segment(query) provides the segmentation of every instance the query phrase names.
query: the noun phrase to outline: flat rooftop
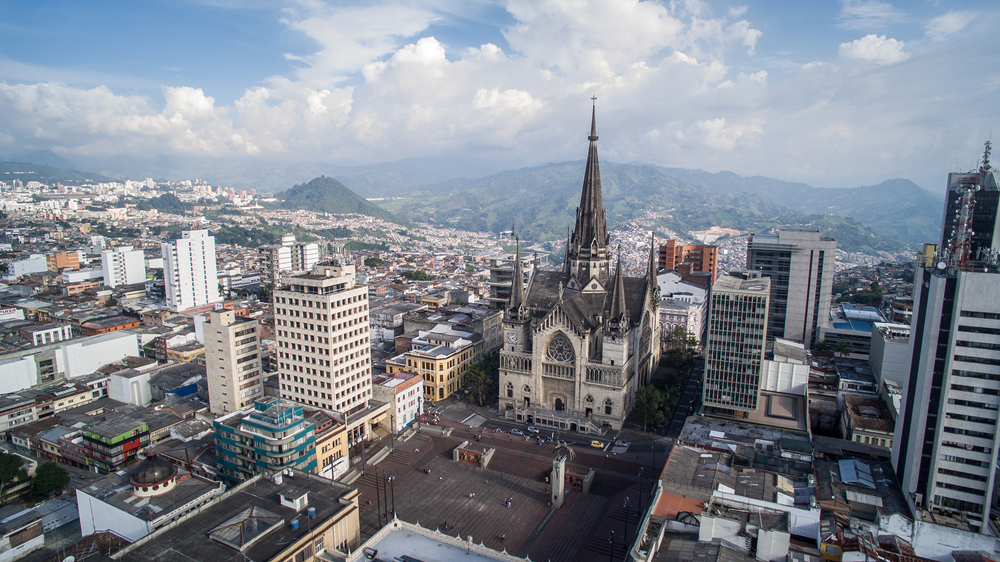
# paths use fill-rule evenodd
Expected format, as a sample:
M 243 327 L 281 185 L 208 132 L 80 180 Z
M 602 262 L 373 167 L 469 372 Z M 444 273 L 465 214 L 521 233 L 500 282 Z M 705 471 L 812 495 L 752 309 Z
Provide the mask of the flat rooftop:
M 303 492 L 308 492 L 308 506 L 316 509 L 315 521 L 322 522 L 356 508 L 351 500 L 357 491 L 353 488 L 295 470 L 294 477 L 284 476 L 282 484 L 276 484 L 273 480 L 257 477 L 230 491 L 221 499 L 182 520 L 165 532 L 156 532 L 136 542 L 118 559 L 127 562 L 160 562 L 165 559 L 178 560 L 210 560 L 214 562 L 244 562 L 248 560 L 275 560 L 286 546 L 296 542 L 309 533 L 309 525 L 303 524 L 292 530 L 290 523 L 294 518 L 303 521 L 307 516 L 304 509 L 300 512 L 280 504 L 279 493 L 296 498 Z M 219 528 L 250 507 L 275 516 L 275 520 L 267 520 L 270 515 L 263 517 L 267 526 L 261 525 L 260 539 L 250 543 L 241 551 L 209 537 L 209 532 Z M 165 558 L 164 553 L 173 553 Z
M 469 549 L 468 543 L 455 537 L 431 531 L 400 520 L 398 527 L 385 527 L 383 532 L 372 537 L 364 546 L 378 551 L 378 559 L 386 561 L 407 556 L 422 562 L 460 562 L 468 560 L 511 560 L 512 558 L 486 548 Z M 363 550 L 358 550 L 355 556 L 348 558 L 349 562 L 363 561 L 365 558 Z
M 205 480 L 182 470 L 178 472 L 178 480 L 175 487 L 170 491 L 157 496 L 142 498 L 133 494 L 129 479 L 132 471 L 120 470 L 77 490 L 145 521 L 151 521 L 185 506 L 199 498 L 209 495 L 216 491 L 221 493 L 222 489 L 221 483 Z
M 688 417 L 677 443 L 701 449 L 731 452 L 749 467 L 772 471 L 796 479 L 806 479 L 812 472 L 811 462 L 782 457 L 782 452 L 786 450 L 797 455 L 809 455 L 812 449 L 807 435 L 783 429 L 752 424 L 745 421 L 734 421 L 698 416 Z

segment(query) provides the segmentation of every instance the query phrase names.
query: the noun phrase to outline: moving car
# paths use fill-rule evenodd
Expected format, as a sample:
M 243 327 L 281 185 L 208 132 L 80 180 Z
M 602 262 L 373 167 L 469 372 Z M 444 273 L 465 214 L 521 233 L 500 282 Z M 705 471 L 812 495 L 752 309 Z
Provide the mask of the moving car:
M 515 435 L 523 435 L 523 433 L 520 429 L 514 428 L 515 429 L 511 429 L 509 433 Z
M 539 431 L 536 427 L 532 426 L 530 426 L 525 429 L 530 433 L 537 434 L 539 433 Z
M 598 448 L 602 449 L 604 448 L 604 444 L 602 442 L 595 440 L 590 441 L 590 446 L 594 448 Z

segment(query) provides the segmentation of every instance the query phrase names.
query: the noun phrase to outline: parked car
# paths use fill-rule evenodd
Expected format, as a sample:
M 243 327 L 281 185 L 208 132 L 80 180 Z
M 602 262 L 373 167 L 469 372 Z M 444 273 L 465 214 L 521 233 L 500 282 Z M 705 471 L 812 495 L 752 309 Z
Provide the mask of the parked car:
M 536 427 L 532 426 L 530 426 L 525 429 L 530 433 L 537 434 L 539 433 L 539 431 Z
M 523 435 L 523 432 L 519 429 L 515 428 L 511 430 L 510 431 L 509 433 L 513 435 Z

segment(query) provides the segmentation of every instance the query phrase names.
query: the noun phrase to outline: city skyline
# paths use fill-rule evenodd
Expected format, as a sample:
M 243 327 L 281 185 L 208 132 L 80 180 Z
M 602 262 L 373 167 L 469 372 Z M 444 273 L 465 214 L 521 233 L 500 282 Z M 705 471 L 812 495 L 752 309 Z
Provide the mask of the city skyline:
M 410 4 L 210 1 L 135 6 L 123 3 L 82 9 L 68 2 L 8 7 L 0 68 L 0 156 L 47 148 L 73 161 L 103 164 L 118 158 L 196 160 L 204 167 L 245 161 L 277 166 L 322 161 L 345 166 L 413 158 L 442 158 L 467 175 L 580 158 L 581 114 L 597 96 L 605 159 L 769 176 L 824 187 L 855 187 L 902 176 L 933 192 L 943 192 L 942 173 L 973 168 L 998 114 L 988 99 L 1000 83 L 1000 66 L 987 41 L 1000 12 L 986 2 L 902 5 L 859 0 L 775 9 L 761 2 L 587 2 L 582 4 L 425 1 Z

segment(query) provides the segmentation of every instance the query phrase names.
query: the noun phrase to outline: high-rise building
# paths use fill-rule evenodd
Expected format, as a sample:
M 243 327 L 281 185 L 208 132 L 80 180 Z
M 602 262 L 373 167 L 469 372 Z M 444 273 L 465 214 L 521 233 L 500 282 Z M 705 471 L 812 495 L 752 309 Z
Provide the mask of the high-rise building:
M 1000 348 L 1000 273 L 919 267 L 916 274 L 914 323 L 910 338 L 912 355 L 902 414 L 897 419 L 897 438 L 893 458 L 902 488 L 919 508 L 962 513 L 985 532 L 994 498 L 994 462 L 1000 449 L 1000 436 L 997 432 L 998 410 L 1000 406 L 1000 359 L 996 353 Z
M 940 249 L 933 259 L 919 262 L 915 277 L 910 343 L 910 360 L 901 413 L 898 417 L 892 458 L 903 491 L 918 509 L 960 515 L 983 533 L 989 532 L 991 509 L 999 509 L 994 466 L 1000 446 L 1000 435 L 997 431 L 1000 406 L 1000 279 L 998 254 L 1000 238 L 994 235 L 997 206 L 997 178 L 989 163 L 989 143 L 979 173 L 949 174 L 949 191 Z
M 784 230 L 775 235 L 751 235 L 748 241 L 746 269 L 770 278 L 770 305 L 767 339 L 781 338 L 802 343 L 809 347 L 815 343 L 819 333 L 818 327 L 827 325 L 831 306 L 833 279 L 835 271 L 836 243 L 833 239 L 821 236 L 818 232 L 794 230 Z
M 308 272 L 318 263 L 321 257 L 321 248 L 319 244 L 315 243 L 296 242 L 295 234 L 286 234 L 281 237 L 281 244 L 262 246 L 259 251 L 262 279 L 274 287 L 280 287 L 282 275 L 300 272 Z
M 101 255 L 105 287 L 113 288 L 124 285 L 144 283 L 146 279 L 145 258 L 142 250 L 135 250 L 130 246 L 123 246 L 112 249 L 102 250 Z
M 709 304 L 703 394 L 703 402 L 706 406 L 720 409 L 729 413 L 757 411 L 760 394 L 768 322 L 771 279 L 752 273 L 747 278 L 728 276 L 720 277 L 712 289 Z
M 275 327 L 281 396 L 286 399 L 350 415 L 367 407 L 372 392 L 369 326 L 368 286 L 356 284 L 354 265 L 319 264 L 310 273 L 283 277 L 282 288 L 274 291 Z
M 164 277 L 167 306 L 174 310 L 181 311 L 221 301 L 218 279 L 214 236 L 209 235 L 207 229 L 182 232 L 182 238 L 162 243 L 161 248 L 164 265 Z
M 211 311 L 202 327 L 203 331 L 210 409 L 211 413 L 219 416 L 251 407 L 254 401 L 262 396 L 263 383 L 259 320 L 235 316 L 235 311 Z
M 660 356 L 659 314 L 660 292 L 657 282 L 656 245 L 651 238 L 646 274 L 638 277 L 624 276 L 620 254 L 615 262 L 603 202 L 598 159 L 596 121 L 593 115 L 589 148 L 575 227 L 566 241 L 565 260 L 562 271 L 545 271 L 535 268 L 527 287 L 514 281 L 503 321 L 504 343 L 500 353 L 499 383 L 501 408 L 512 410 L 511 419 L 529 421 L 546 429 L 596 433 L 608 426 L 619 430 L 634 407 L 636 390 L 649 383 Z M 513 261 L 512 279 L 521 280 L 523 263 L 518 250 Z
M 683 264 L 691 264 L 691 271 L 710 274 L 709 286 L 714 285 L 717 279 L 718 247 L 714 246 L 697 244 L 683 245 L 672 239 L 660 245 L 658 255 L 658 269 L 664 269 L 677 270 Z

